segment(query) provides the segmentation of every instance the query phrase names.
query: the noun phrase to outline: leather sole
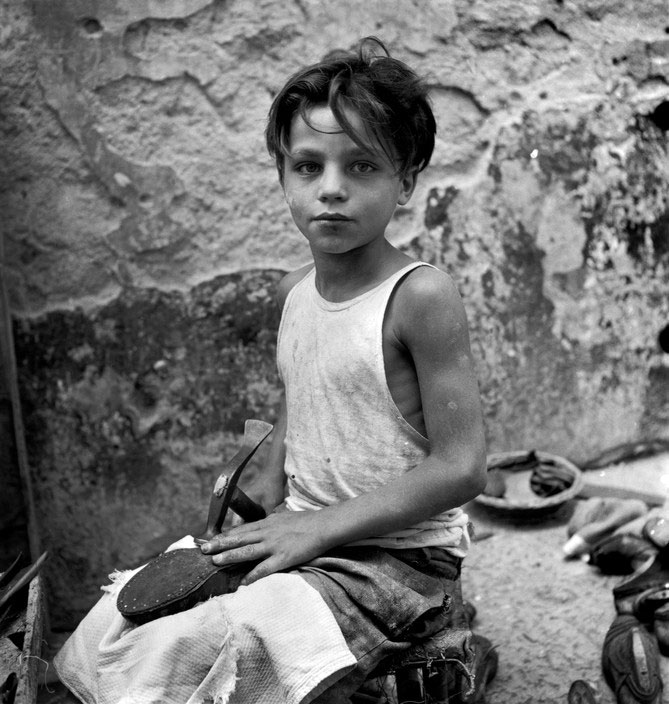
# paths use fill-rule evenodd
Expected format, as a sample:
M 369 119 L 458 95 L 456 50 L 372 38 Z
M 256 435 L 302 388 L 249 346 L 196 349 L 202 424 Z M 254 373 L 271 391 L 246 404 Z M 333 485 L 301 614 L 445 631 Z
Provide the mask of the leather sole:
M 214 565 L 211 555 L 204 555 L 199 548 L 182 548 L 163 553 L 147 564 L 128 581 L 121 590 L 117 598 L 117 608 L 124 617 L 137 624 L 142 624 L 158 618 L 185 610 L 211 597 L 235 591 L 243 578 L 256 563 L 247 562 L 224 566 Z

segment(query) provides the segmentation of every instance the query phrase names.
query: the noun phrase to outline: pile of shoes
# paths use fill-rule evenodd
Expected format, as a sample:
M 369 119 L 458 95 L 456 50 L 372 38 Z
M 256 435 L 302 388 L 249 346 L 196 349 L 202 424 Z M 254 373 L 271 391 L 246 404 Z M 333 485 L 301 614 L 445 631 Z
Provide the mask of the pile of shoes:
M 613 596 L 616 615 L 605 636 L 602 653 L 602 668 L 607 684 L 614 690 L 618 704 L 661 704 L 663 684 L 660 673 L 660 654 L 669 656 L 669 516 L 665 512 L 653 510 L 617 528 L 613 533 L 603 536 L 589 547 L 589 561 L 604 573 L 625 575 L 624 579 L 613 588 Z

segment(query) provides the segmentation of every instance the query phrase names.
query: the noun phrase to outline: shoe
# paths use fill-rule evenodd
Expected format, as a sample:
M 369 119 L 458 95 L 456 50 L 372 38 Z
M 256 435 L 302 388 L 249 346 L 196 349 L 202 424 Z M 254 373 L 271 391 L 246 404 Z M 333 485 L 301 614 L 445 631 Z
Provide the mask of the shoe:
M 632 612 L 637 619 L 644 623 L 651 623 L 654 619 L 655 614 L 658 609 L 669 602 L 669 583 L 660 588 L 652 588 L 639 594 L 634 600 L 633 605 Z
M 211 555 L 203 554 L 199 548 L 182 548 L 163 553 L 152 560 L 128 580 L 119 593 L 117 600 L 117 608 L 123 617 L 139 625 L 167 615 L 171 615 L 188 609 L 200 602 L 212 597 L 236 591 L 245 575 L 256 565 L 257 561 L 220 566 L 213 563 Z
M 614 600 L 619 600 L 638 595 L 640 593 L 652 588 L 662 588 L 664 584 L 669 584 L 669 544 L 652 556 L 630 576 L 614 587 L 613 592 Z
M 619 615 L 613 621 L 605 637 L 602 655 L 602 670 L 608 685 L 615 693 L 618 704 L 661 704 L 662 681 L 659 672 L 659 653 L 657 641 L 635 617 L 630 615 Z
M 596 691 L 592 685 L 584 680 L 576 680 L 571 685 L 568 694 L 568 704 L 597 704 Z
M 472 669 L 474 677 L 474 685 L 473 689 L 470 693 L 463 696 L 461 700 L 462 704 L 484 704 L 486 687 L 493 679 L 497 673 L 498 663 L 498 656 L 497 652 L 489 639 L 477 634 L 473 634 L 471 644 L 474 650 L 474 661 Z
M 644 538 L 631 534 L 615 534 L 606 537 L 599 541 L 591 548 L 589 556 L 589 563 L 598 568 L 602 573 L 612 575 L 628 575 L 633 573 L 658 552 L 657 547 Z
M 669 602 L 659 607 L 654 613 L 653 630 L 658 643 L 659 649 L 662 655 L 667 656 L 669 655 Z
M 117 596 L 117 608 L 123 617 L 140 625 L 155 619 L 189 609 L 196 604 L 211 597 L 236 591 L 244 577 L 259 561 L 254 561 L 221 566 L 214 564 L 211 555 L 203 553 L 200 547 L 186 547 L 166 551 L 150 561 L 128 580 Z M 198 544 L 206 543 L 221 531 L 228 510 L 237 501 L 240 517 L 245 514 L 249 519 L 259 520 L 265 516 L 263 508 L 252 501 L 236 486 L 242 472 L 259 447 L 273 429 L 272 425 L 259 420 L 250 419 L 245 422 L 242 444 L 237 452 L 227 463 L 225 472 L 218 477 L 211 495 L 205 532 L 194 540 Z

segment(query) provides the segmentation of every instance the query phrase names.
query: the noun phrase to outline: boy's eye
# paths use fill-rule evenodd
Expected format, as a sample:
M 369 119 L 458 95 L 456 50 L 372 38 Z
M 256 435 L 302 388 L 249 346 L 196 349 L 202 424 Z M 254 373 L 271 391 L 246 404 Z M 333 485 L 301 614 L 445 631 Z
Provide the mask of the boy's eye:
M 357 162 L 351 166 L 353 172 L 363 174 L 370 173 L 377 168 L 372 164 L 367 162 Z
M 312 162 L 303 162 L 295 165 L 294 169 L 298 174 L 307 175 L 311 175 L 315 174 L 319 172 L 320 168 L 319 164 Z

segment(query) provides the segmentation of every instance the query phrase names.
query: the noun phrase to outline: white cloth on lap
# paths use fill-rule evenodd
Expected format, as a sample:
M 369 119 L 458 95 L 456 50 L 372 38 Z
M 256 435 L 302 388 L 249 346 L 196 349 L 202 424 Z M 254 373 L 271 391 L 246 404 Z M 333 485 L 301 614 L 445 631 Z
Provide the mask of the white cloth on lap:
M 356 665 L 356 659 L 347 646 L 335 619 L 318 592 L 296 574 L 273 574 L 231 594 L 213 598 L 181 613 L 161 618 L 137 627 L 121 616 L 116 607 L 117 594 L 135 571 L 114 574 L 114 582 L 82 621 L 56 657 L 54 664 L 62 682 L 86 704 L 262 704 L 306 704 Z

